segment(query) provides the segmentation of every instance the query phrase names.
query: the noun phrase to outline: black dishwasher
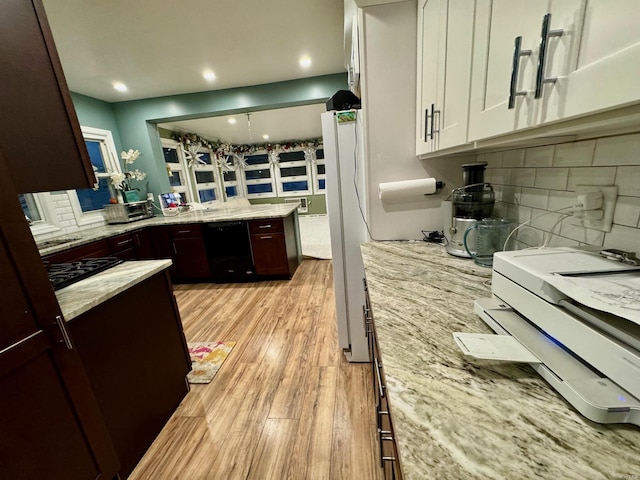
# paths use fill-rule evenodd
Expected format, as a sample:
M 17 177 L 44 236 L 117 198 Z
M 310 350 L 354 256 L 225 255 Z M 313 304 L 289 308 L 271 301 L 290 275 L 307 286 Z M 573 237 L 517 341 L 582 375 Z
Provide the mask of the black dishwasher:
M 210 222 L 205 224 L 203 230 L 205 244 L 211 275 L 211 280 L 217 283 L 228 283 L 252 281 L 256 279 L 255 269 L 253 263 L 251 246 L 247 223 L 243 221 Z

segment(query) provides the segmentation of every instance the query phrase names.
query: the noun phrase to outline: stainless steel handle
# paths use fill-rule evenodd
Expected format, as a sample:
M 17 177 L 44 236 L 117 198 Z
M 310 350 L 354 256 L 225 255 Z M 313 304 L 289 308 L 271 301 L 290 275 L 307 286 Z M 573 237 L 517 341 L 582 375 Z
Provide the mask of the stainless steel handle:
M 68 350 L 72 350 L 73 346 L 70 337 L 66 328 L 66 326 L 65 322 L 60 315 L 56 316 L 56 323 L 57 323 L 62 335 L 65 344 Z
M 549 30 L 551 19 L 551 13 L 547 13 L 543 18 L 540 42 L 540 49 L 538 57 L 537 73 L 536 78 L 536 86 L 534 98 L 542 98 L 543 88 L 545 83 L 554 83 L 558 80 L 556 76 L 545 78 L 544 75 L 548 43 L 548 39 L 551 37 L 559 37 L 563 35 L 564 30 Z
M 130 240 L 125 240 L 117 243 L 117 246 L 120 246 L 125 245 L 131 242 L 132 240 L 128 239 Z
M 135 234 L 133 238 L 134 238 L 135 243 L 137 247 L 141 247 L 141 242 L 138 234 Z
M 515 37 L 515 42 L 510 85 L 510 92 L 508 105 L 508 109 L 514 109 L 516 96 L 526 95 L 527 91 L 517 91 L 517 83 L 521 57 L 531 55 L 532 51 L 530 50 L 521 50 L 522 36 Z
M 178 233 L 179 234 L 187 233 L 191 233 L 191 230 L 179 230 Z
M 268 225 L 260 225 L 257 227 L 261 229 L 266 228 L 271 228 L 272 225 L 270 224 L 266 224 Z
M 274 237 L 270 236 L 262 236 L 258 238 L 262 239 L 271 239 Z
M 173 251 L 176 256 L 177 254 L 177 250 L 175 246 L 175 243 L 172 242 Z
M 378 391 L 380 398 L 384 398 L 384 387 L 382 384 L 381 374 L 380 373 L 381 367 L 379 363 L 377 358 L 374 358 L 375 367 L 376 367 L 375 371 L 377 379 L 378 389 Z
M 424 130 L 424 142 L 426 142 L 428 141 L 429 133 L 428 135 L 429 129 L 428 130 L 429 116 L 429 109 L 425 109 L 425 113 Z

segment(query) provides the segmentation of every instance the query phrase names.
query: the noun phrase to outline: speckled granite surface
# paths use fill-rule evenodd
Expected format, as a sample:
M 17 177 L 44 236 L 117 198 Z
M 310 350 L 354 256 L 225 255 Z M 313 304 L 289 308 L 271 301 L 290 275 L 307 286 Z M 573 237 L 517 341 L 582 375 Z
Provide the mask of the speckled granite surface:
M 211 209 L 181 213 L 175 216 L 156 216 L 149 219 L 135 221 L 130 223 L 109 225 L 66 235 L 67 238 L 73 238 L 73 240 L 64 244 L 40 249 L 40 254 L 44 256 L 87 243 L 141 228 L 145 226 L 211 222 L 241 220 L 251 220 L 269 218 L 279 218 L 288 216 L 297 210 L 297 204 L 270 204 L 230 207 L 219 207 Z
M 122 263 L 90 277 L 61 289 L 55 292 L 65 320 L 69 321 L 96 306 L 108 300 L 123 291 L 135 285 L 170 266 L 171 260 L 147 260 L 143 261 L 129 261 Z
M 640 480 L 640 428 L 620 425 L 608 426 L 592 423 L 580 415 L 527 365 L 473 361 L 466 359 L 452 340 L 452 331 L 493 333 L 473 312 L 473 302 L 477 297 L 490 296 L 490 269 L 475 266 L 472 261 L 449 256 L 441 246 L 419 242 L 381 242 L 362 245 L 362 252 L 388 390 L 391 414 L 397 439 L 403 473 L 407 479 L 595 479 Z

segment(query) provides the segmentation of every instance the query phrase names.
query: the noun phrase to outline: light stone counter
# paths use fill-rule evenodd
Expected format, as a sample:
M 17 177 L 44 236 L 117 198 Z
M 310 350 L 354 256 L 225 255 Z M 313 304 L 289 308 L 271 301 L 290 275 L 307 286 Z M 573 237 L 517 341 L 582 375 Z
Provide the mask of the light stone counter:
M 73 284 L 56 291 L 55 293 L 64 317 L 65 321 L 69 321 L 96 306 L 163 270 L 171 265 L 171 260 L 147 260 L 143 261 L 127 261 Z
M 391 415 L 397 440 L 402 469 L 406 479 L 509 479 L 640 480 L 640 428 L 621 425 L 605 426 L 588 421 L 578 413 L 527 365 L 473 361 L 464 357 L 453 341 L 452 332 L 494 333 L 473 312 L 473 302 L 477 297 L 490 296 L 490 269 L 476 266 L 473 262 L 448 255 L 442 246 L 420 242 L 376 242 L 363 245 L 362 252 L 382 361 L 387 383 Z
M 286 217 L 297 210 L 298 205 L 294 203 L 286 204 L 266 204 L 232 207 L 218 207 L 205 210 L 191 211 L 165 217 L 161 215 L 146 219 L 123 224 L 112 224 L 65 235 L 64 238 L 73 239 L 63 244 L 40 249 L 40 254 L 44 256 L 105 238 L 110 237 L 152 225 L 165 225 L 195 223 L 202 223 L 228 221 L 249 220 Z

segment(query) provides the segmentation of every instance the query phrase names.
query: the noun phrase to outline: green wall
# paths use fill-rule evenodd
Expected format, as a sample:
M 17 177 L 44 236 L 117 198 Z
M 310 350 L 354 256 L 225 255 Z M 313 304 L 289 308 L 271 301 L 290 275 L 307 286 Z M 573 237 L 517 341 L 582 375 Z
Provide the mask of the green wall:
M 112 104 L 90 97 L 71 92 L 71 95 L 78 119 L 81 126 L 93 127 L 111 131 L 117 151 L 118 153 L 123 150 L 118 127 L 115 116 L 113 111 Z
M 149 189 L 155 194 L 170 190 L 164 162 L 157 123 L 240 113 L 324 102 L 339 90 L 347 88 L 347 73 L 336 74 L 255 86 L 162 97 L 111 104 L 123 149 L 139 149 L 141 154 L 135 166 L 148 173 Z
M 327 214 L 325 197 L 324 193 L 319 195 L 298 195 L 301 197 L 308 197 L 308 213 L 303 215 L 314 215 Z M 250 199 L 250 204 L 266 204 L 264 203 L 275 204 L 284 203 L 285 197 L 270 197 L 266 198 Z

